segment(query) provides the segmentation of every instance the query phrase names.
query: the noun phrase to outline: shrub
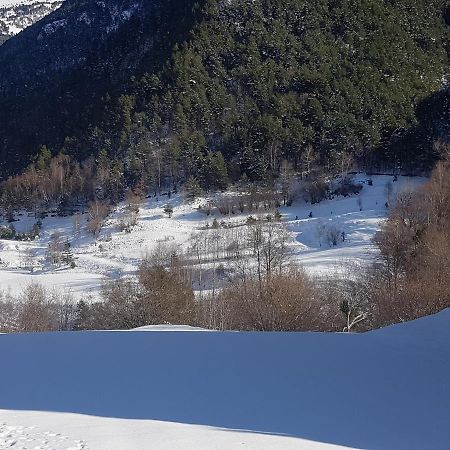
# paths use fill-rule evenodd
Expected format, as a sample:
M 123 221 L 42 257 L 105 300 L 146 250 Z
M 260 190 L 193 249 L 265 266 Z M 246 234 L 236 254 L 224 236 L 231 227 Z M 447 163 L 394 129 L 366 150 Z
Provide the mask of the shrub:
M 170 218 L 172 217 L 173 213 L 173 206 L 170 204 L 166 204 L 168 205 L 165 205 L 163 210 L 166 215 Z
M 12 240 L 16 238 L 16 231 L 14 225 L 10 224 L 9 226 L 0 226 L 0 239 L 8 240 Z
M 89 203 L 87 210 L 88 220 L 87 227 L 89 232 L 95 237 L 99 234 L 105 220 L 111 212 L 111 209 L 108 203 L 97 200 L 92 201 L 94 202 Z
M 329 190 L 328 184 L 325 180 L 321 179 L 317 179 L 313 181 L 307 181 L 303 187 L 302 191 L 303 193 L 303 197 L 305 201 L 314 204 L 318 203 L 327 198 Z
M 332 195 L 341 196 L 348 197 L 346 196 L 352 195 L 356 195 L 360 193 L 363 188 L 363 185 L 359 183 L 355 183 L 351 178 L 347 177 L 345 177 L 345 178 L 341 180 L 339 184 L 336 188 L 332 193 Z
M 118 220 L 117 225 L 118 227 L 121 232 L 131 233 L 132 229 L 137 225 L 138 218 L 136 213 L 134 212 L 128 212 L 125 214 Z
M 220 308 L 222 316 L 221 320 L 223 329 L 254 331 L 290 331 L 313 330 L 318 322 L 320 311 L 319 304 L 316 300 L 316 291 L 311 281 L 303 271 L 297 270 L 281 275 L 276 275 L 269 277 L 264 277 L 261 281 L 257 279 L 247 279 L 224 290 L 213 300 L 216 308 Z M 208 308 L 213 306 L 206 301 L 203 307 Z

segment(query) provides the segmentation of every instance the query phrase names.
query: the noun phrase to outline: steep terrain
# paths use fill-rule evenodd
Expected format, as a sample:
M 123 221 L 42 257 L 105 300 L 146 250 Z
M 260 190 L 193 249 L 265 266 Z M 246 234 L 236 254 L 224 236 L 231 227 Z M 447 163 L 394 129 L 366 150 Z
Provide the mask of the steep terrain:
M 167 59 L 175 43 L 186 39 L 192 24 L 194 1 L 162 0 L 143 1 L 119 0 L 96 2 L 77 0 L 68 0 L 59 9 L 2 46 L 0 52 L 0 107 L 5 111 L 10 111 L 9 119 L 1 122 L 0 134 L 3 144 L 0 153 L 5 157 L 2 162 L 11 169 L 23 167 L 23 158 L 33 154 L 36 147 L 46 140 L 62 143 L 67 135 L 80 135 L 85 133 L 91 121 L 99 121 L 99 112 L 103 110 L 104 97 L 108 92 L 116 95 L 128 86 L 132 76 L 160 70 Z
M 0 109 L 9 113 L 0 126 L 0 154 L 5 172 L 22 168 L 44 143 L 56 153 L 62 149 L 80 158 L 98 154 L 101 148 L 135 166 L 143 163 L 142 148 L 150 143 L 163 143 L 166 159 L 171 159 L 181 180 L 193 174 L 203 177 L 207 151 L 222 151 L 236 178 L 245 173 L 252 179 L 266 178 L 279 170 L 283 157 L 298 167 L 306 149 L 312 145 L 324 163 L 339 160 L 344 153 L 351 153 L 368 166 L 383 157 L 392 165 L 413 166 L 420 157 L 430 165 L 432 141 L 440 137 L 427 133 L 419 125 L 423 146 L 405 144 L 405 135 L 418 124 L 417 106 L 447 87 L 449 37 L 447 0 L 420 0 L 412 6 L 405 0 L 367 2 L 355 0 L 309 2 L 305 0 L 257 1 L 172 1 L 112 0 L 101 2 L 68 0 L 60 9 L 0 48 Z
M 11 37 L 17 34 L 57 9 L 62 5 L 63 0 L 0 0 L 0 45 Z

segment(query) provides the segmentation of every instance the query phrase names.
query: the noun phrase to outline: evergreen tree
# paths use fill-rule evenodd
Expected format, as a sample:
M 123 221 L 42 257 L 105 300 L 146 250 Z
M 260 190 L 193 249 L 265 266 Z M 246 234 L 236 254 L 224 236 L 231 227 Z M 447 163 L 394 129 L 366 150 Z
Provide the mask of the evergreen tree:
M 184 189 L 186 194 L 186 198 L 191 201 L 195 199 L 197 197 L 201 195 L 202 195 L 203 191 L 198 181 L 195 177 L 191 176 L 186 183 L 185 182 Z

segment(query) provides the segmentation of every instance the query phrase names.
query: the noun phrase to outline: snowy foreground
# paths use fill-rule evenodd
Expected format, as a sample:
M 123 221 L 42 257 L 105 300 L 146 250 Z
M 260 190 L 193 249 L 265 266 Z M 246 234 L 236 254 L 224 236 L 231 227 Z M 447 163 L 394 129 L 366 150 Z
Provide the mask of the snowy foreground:
M 380 449 L 448 449 L 450 438 L 450 309 L 436 316 L 361 335 L 297 333 L 223 333 L 183 332 L 153 331 L 10 335 L 0 336 L 0 449 L 146 450 L 283 449 L 317 449 L 342 447 Z
M 20 294 L 30 283 L 37 282 L 51 288 L 55 287 L 73 293 L 76 298 L 90 296 L 97 297 L 102 285 L 106 281 L 134 274 L 141 260 L 160 243 L 177 245 L 184 250 L 189 247 L 192 236 L 201 232 L 207 223 L 211 224 L 214 217 L 199 212 L 197 208 L 209 199 L 200 199 L 193 204 L 187 204 L 179 194 L 170 200 L 174 208 L 173 218 L 164 216 L 163 207 L 168 201 L 167 197 L 149 198 L 140 208 L 137 225 L 131 233 L 119 232 L 116 222 L 122 211 L 120 206 L 112 215 L 97 240 L 85 230 L 86 217 L 82 217 L 80 234 L 74 232 L 74 218 L 48 217 L 44 219 L 40 237 L 32 242 L 23 242 L 0 240 L 0 290 L 9 290 L 14 294 Z M 310 205 L 299 199 L 290 207 L 281 208 L 284 222 L 289 230 L 292 250 L 296 261 L 304 266 L 310 273 L 321 275 L 336 271 L 349 261 L 363 263 L 372 260 L 375 250 L 372 239 L 388 212 L 385 205 L 388 200 L 386 190 L 387 184 L 391 184 L 394 196 L 398 192 L 423 182 L 420 178 L 399 177 L 398 182 L 392 183 L 393 176 L 372 176 L 373 186 L 368 185 L 368 176 L 362 174 L 355 178 L 364 185 L 361 195 L 324 201 L 316 205 Z M 70 242 L 77 268 L 51 266 L 45 262 L 45 256 L 51 236 L 57 231 L 62 239 Z M 331 247 L 320 238 L 317 231 L 324 226 L 333 226 L 345 232 L 346 240 L 335 247 Z M 29 231 L 35 222 L 33 215 L 24 213 L 14 225 L 18 231 Z M 249 214 L 238 214 L 231 216 L 216 216 L 217 220 L 232 223 L 245 223 Z M 37 265 L 32 272 L 28 266 L 30 258 Z

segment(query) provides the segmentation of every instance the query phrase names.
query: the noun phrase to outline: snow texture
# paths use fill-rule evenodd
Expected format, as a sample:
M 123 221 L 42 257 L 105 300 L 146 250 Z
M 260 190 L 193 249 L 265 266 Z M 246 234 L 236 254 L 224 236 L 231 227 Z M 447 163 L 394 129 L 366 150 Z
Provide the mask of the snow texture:
M 0 7 L 9 7 L 21 5 L 28 5 L 36 3 L 45 3 L 47 4 L 58 3 L 62 0 L 0 0 Z
M 3 442 L 20 439 L 21 448 L 84 448 L 92 450 L 196 449 L 306 449 L 343 447 L 399 450 L 448 449 L 450 414 L 450 309 L 438 315 L 364 334 L 284 333 L 235 333 L 101 332 L 6 335 L 0 336 L 0 422 Z M 61 436 L 67 436 L 66 447 L 60 447 Z
M 9 36 L 13 36 L 19 33 L 47 15 L 62 5 L 62 0 L 0 0 L 0 35 Z M 51 30 L 47 29 L 47 34 Z M 54 28 L 57 29 L 55 24 Z
M 65 436 L 59 433 L 53 433 L 36 429 L 36 427 L 10 426 L 0 423 L 0 449 L 26 450 L 31 448 L 35 450 L 83 450 L 87 448 L 82 441 L 71 441 Z

